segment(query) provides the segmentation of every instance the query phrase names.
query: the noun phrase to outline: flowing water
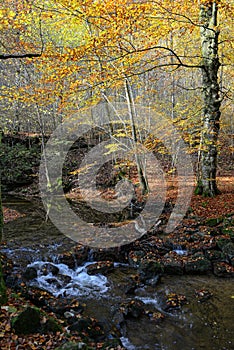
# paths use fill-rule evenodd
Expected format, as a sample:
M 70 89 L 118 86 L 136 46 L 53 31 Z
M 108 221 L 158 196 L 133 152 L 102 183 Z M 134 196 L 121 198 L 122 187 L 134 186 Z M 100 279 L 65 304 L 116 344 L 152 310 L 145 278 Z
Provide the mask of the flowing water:
M 233 280 L 217 278 L 213 276 L 163 276 L 156 287 L 144 286 L 136 290 L 135 295 L 126 297 L 124 286 L 134 272 L 133 268 L 125 265 L 116 263 L 114 269 L 106 276 L 100 275 L 91 275 L 87 274 L 88 261 L 83 265 L 70 269 L 67 265 L 59 263 L 57 257 L 58 253 L 67 251 L 75 244 L 63 235 L 49 222 L 45 222 L 43 211 L 35 204 L 15 197 L 8 197 L 3 200 L 6 207 L 19 211 L 23 216 L 16 219 L 6 224 L 4 230 L 4 238 L 7 243 L 3 250 L 14 260 L 16 269 L 23 269 L 27 266 L 35 267 L 39 276 L 31 283 L 45 289 L 57 296 L 75 297 L 86 304 L 85 314 L 96 318 L 102 322 L 109 323 L 113 322 L 114 312 L 122 302 L 134 299 L 143 301 L 150 314 L 159 311 L 165 315 L 163 320 L 157 321 L 145 316 L 137 318 L 130 318 L 126 320 L 126 327 L 122 331 L 122 344 L 129 350 L 141 350 L 145 349 L 154 350 L 230 350 L 234 349 L 234 324 L 233 320 L 234 298 Z M 165 311 L 165 295 L 171 293 L 185 295 L 188 302 L 179 309 Z M 195 291 L 204 289 L 212 292 L 212 297 L 202 302 L 196 297 Z M 49 268 L 45 274 L 45 268 L 48 264 L 57 270 L 56 274 L 51 273 Z

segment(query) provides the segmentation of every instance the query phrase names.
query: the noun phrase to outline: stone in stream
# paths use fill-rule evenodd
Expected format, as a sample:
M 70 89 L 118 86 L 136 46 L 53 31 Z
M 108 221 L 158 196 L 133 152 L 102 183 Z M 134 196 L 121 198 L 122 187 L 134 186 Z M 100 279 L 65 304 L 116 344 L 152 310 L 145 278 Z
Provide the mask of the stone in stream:
M 165 273 L 175 275 L 182 275 L 184 272 L 183 262 L 182 257 L 175 252 L 171 251 L 170 253 L 164 255 L 164 256 L 162 259 L 162 261 L 164 268 Z
M 52 275 L 57 276 L 59 272 L 59 268 L 54 265 L 51 263 L 47 263 L 43 264 L 43 265 L 41 269 L 42 274 L 45 276 L 51 273 Z
M 188 259 L 184 259 L 184 265 L 185 271 L 186 273 L 197 274 L 202 274 L 210 272 L 212 268 L 211 263 L 208 259 L 207 260 L 202 252 L 199 252 L 195 254 L 188 257 L 186 258 Z
M 106 335 L 103 327 L 101 323 L 96 320 L 96 319 L 89 317 L 85 316 L 87 317 L 81 317 L 74 323 L 69 326 L 68 329 L 71 333 L 79 333 L 83 334 L 91 340 L 98 341 L 105 339 Z
M 145 308 L 144 310 L 145 305 L 142 301 L 138 300 L 130 300 L 130 301 L 122 303 L 120 306 L 119 310 L 120 310 L 124 317 L 125 318 L 130 318 L 128 317 L 136 318 L 136 319 L 140 317 L 145 314 Z
M 159 275 L 163 274 L 164 270 L 164 267 L 159 258 L 157 254 L 155 255 L 152 253 L 148 253 L 140 260 L 139 265 L 139 271 L 141 278 L 141 280 L 146 282 L 147 281 L 152 279 Z
M 23 274 L 22 273 L 22 278 L 27 281 L 30 281 L 36 278 L 37 278 L 37 272 L 36 268 L 32 267 L 27 267 Z
M 100 274 L 104 274 L 104 275 L 110 272 L 114 269 L 114 263 L 111 261 L 101 261 L 94 263 L 87 266 L 87 273 L 90 275 Z
M 215 262 L 213 265 L 213 271 L 216 276 L 221 277 L 225 277 L 227 278 L 234 277 L 234 267 L 225 262 Z
M 73 269 L 78 266 L 82 265 L 84 263 L 88 260 L 89 254 L 90 249 L 86 246 L 84 246 L 80 244 L 79 243 L 76 247 L 71 250 L 71 251 L 60 254 L 58 257 L 59 262 L 64 264 L 68 266 L 69 268 Z

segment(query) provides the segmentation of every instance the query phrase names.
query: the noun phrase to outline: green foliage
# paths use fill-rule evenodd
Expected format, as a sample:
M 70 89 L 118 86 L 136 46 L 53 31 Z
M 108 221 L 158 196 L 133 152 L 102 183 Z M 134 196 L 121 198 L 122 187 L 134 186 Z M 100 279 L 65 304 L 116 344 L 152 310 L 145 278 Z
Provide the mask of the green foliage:
M 2 171 L 2 182 L 3 186 L 11 186 L 23 184 L 32 181 L 33 172 L 33 168 L 39 164 L 40 156 L 40 151 L 39 146 L 33 146 L 29 148 L 22 144 L 17 144 L 13 146 L 6 144 L 1 144 L 0 149 L 0 167 Z

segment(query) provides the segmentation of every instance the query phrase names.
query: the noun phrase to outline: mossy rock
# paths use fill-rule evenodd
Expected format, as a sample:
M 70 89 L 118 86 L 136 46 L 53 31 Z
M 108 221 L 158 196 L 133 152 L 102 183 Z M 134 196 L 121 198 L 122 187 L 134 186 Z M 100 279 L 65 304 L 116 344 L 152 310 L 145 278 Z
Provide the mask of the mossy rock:
M 223 222 L 224 219 L 221 217 L 217 217 L 219 218 L 211 218 L 206 221 L 206 225 L 212 227 L 219 225 L 222 221 Z
M 50 317 L 45 324 L 43 328 L 43 330 L 45 333 L 50 332 L 54 333 L 58 332 L 62 332 L 62 327 L 57 322 L 54 318 Z
M 218 239 L 216 243 L 219 249 L 223 251 L 224 247 L 230 243 L 231 243 L 231 242 L 230 238 L 222 238 Z
M 15 330 L 16 334 L 30 334 L 38 332 L 40 329 L 41 324 L 40 323 L 40 311 L 36 308 L 28 307 L 17 316 L 12 319 L 11 324 L 13 329 Z
M 142 280 L 147 280 L 152 278 L 159 274 L 163 274 L 164 272 L 164 267 L 160 261 L 156 261 L 152 259 L 146 259 L 148 258 L 144 259 L 143 259 L 139 265 L 139 270 Z
M 197 273 L 203 274 L 208 272 L 211 271 L 211 262 L 207 259 L 205 258 L 203 254 L 198 254 L 194 254 L 194 255 L 190 257 L 189 258 L 184 264 L 185 272 L 189 274 L 199 274 Z

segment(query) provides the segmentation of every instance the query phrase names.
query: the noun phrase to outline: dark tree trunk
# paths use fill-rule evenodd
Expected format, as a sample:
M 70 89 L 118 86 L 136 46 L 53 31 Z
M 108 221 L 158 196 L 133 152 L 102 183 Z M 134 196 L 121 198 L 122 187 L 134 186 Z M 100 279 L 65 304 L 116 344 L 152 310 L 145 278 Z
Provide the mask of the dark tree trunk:
M 202 73 L 203 101 L 204 105 L 203 109 L 201 139 L 198 163 L 198 181 L 196 193 L 206 196 L 214 196 L 219 193 L 216 182 L 217 158 L 217 143 L 220 126 L 220 110 L 221 100 L 219 94 L 218 72 L 220 65 L 218 53 L 218 42 L 219 32 L 217 28 L 217 12 L 218 10 L 216 2 L 211 1 L 201 5 L 200 12 L 200 17 L 201 29 L 200 33 L 201 37 L 202 63 Z
M 6 289 L 5 284 L 3 279 L 1 261 L 1 255 L 0 258 L 0 305 L 2 305 L 7 302 Z M 3 221 L 3 211 L 2 206 L 1 189 L 1 170 L 0 173 L 0 243 L 2 239 Z M 1 128 L 0 130 L 0 147 L 1 145 L 1 141 L 2 135 Z

